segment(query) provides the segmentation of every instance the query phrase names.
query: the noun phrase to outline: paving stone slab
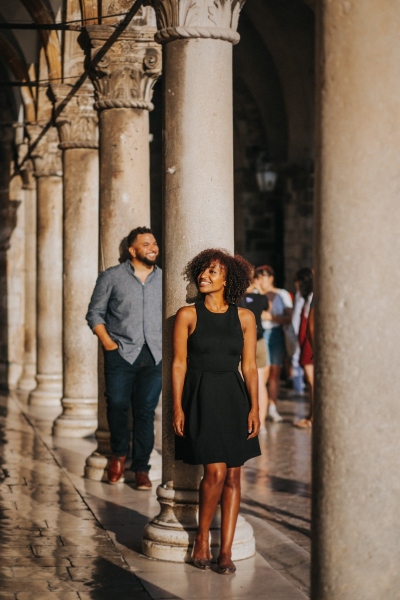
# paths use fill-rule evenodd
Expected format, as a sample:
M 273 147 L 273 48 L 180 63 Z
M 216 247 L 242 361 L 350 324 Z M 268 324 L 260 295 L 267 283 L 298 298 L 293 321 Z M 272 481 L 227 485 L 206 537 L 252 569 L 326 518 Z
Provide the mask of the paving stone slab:
M 72 556 L 77 557 L 90 557 L 94 558 L 99 557 L 109 558 L 116 557 L 120 557 L 121 555 L 115 547 L 111 544 L 106 546 L 93 544 L 88 547 L 72 546 L 62 546 L 58 547 L 48 546 L 32 546 L 32 551 L 35 556 L 40 557 L 56 556 L 59 557 L 68 557 Z
M 128 591 L 131 595 L 131 600 L 136 600 L 135 595 L 143 591 L 143 587 L 138 587 L 134 577 L 131 584 L 129 583 L 120 584 L 118 581 L 100 582 L 94 580 L 86 582 L 76 581 L 62 581 L 57 579 L 49 580 L 48 583 L 48 590 L 55 592 L 61 592 L 74 591 L 79 593 L 79 596 L 82 592 L 93 593 L 101 590 L 109 595 L 104 598 L 119 600 L 120 593 Z
M 67 567 L 50 567 L 14 566 L 12 570 L 14 577 L 20 579 L 25 578 L 29 578 L 30 581 L 35 580 L 39 580 L 43 579 L 47 580 L 56 577 L 62 580 L 69 580 L 70 576 Z
M 28 591 L 32 593 L 38 593 L 49 591 L 48 581 L 44 580 L 37 580 L 21 579 L 11 578 L 9 579 L 0 579 L 0 589 L 4 592 L 11 592 L 16 593 L 21 592 Z M 40 596 L 39 593 L 37 596 L 38 600 L 39 600 Z
M 102 558 L 97 555 L 96 557 L 76 557 L 72 556 L 68 557 L 72 567 L 80 568 L 93 566 L 93 565 Z M 120 554 L 110 557 L 108 555 L 107 560 L 111 562 L 117 566 L 121 568 L 126 568 L 126 563 Z
M 115 600 L 136 600 L 151 600 L 150 595 L 145 591 L 135 591 L 134 595 L 130 589 L 124 590 L 118 590 L 118 596 L 110 595 L 110 591 L 107 589 L 102 589 L 100 588 L 91 592 L 80 592 L 79 595 L 81 600 Z
M 7 559 L 14 562 L 12 566 L 25 567 L 31 567 L 31 566 L 36 568 L 41 567 L 67 567 L 71 566 L 71 562 L 68 558 L 56 557 L 50 557 L 38 558 L 33 556 L 28 558 L 18 557 Z M 4 560 L 2 556 L 1 560 L 4 564 Z
M 79 596 L 77 592 L 42 592 L 39 599 L 36 592 L 30 593 L 32 592 L 21 592 L 17 594 L 17 600 L 79 600 Z
M 30 546 L 22 547 L 8 547 L 2 546 L 0 554 L 1 558 L 6 557 L 32 557 L 34 556 L 32 548 Z
M 113 581 L 117 582 L 119 587 L 129 586 L 139 590 L 144 589 L 138 578 L 128 569 L 119 567 L 102 560 L 99 564 L 88 567 L 70 567 L 68 570 L 71 577 L 72 581 L 90 581 L 88 580 L 104 583 L 108 583 Z

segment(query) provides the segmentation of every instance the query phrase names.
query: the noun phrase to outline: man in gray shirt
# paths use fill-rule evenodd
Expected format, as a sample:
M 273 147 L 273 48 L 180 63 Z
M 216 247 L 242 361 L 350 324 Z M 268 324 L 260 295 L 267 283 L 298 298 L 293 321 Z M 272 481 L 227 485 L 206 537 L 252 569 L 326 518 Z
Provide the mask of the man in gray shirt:
M 157 243 L 151 230 L 145 227 L 137 227 L 127 237 L 130 260 L 106 270 L 99 275 L 90 303 L 86 321 L 102 343 L 104 356 L 107 410 L 112 456 L 108 468 L 108 479 L 111 484 L 124 482 L 124 468 L 130 445 L 128 421 L 128 413 L 131 405 L 133 414 L 132 462 L 131 469 L 136 473 L 136 489 L 147 490 L 152 489 L 148 474 L 150 468 L 149 460 L 154 444 L 154 415 L 161 390 L 162 320 L 162 270 L 155 265 L 159 250 Z

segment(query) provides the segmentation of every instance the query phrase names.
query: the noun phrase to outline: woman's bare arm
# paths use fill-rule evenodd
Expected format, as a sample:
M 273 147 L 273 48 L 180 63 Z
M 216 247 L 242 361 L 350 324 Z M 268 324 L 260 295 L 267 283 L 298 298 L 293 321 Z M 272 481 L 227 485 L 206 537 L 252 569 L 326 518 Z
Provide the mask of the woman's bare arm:
M 180 308 L 175 317 L 173 333 L 173 352 L 172 375 L 173 414 L 173 427 L 177 436 L 184 436 L 184 414 L 182 408 L 182 396 L 185 377 L 187 369 L 187 343 L 188 337 L 195 327 L 196 323 L 196 311 L 193 306 Z
M 239 308 L 239 316 L 244 336 L 244 343 L 242 355 L 242 361 L 241 365 L 243 376 L 250 398 L 251 406 L 248 417 L 248 430 L 249 434 L 248 439 L 255 437 L 259 432 L 260 427 L 258 397 L 258 374 L 256 364 L 256 353 L 257 335 L 255 318 L 252 312 L 246 309 Z

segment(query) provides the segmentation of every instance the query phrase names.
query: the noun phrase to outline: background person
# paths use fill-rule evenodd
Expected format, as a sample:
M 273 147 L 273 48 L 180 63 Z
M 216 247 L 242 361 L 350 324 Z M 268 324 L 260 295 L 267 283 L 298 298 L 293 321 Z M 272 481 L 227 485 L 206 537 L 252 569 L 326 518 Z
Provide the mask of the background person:
M 293 388 L 296 393 L 303 395 L 305 387 L 304 382 L 304 372 L 299 362 L 300 358 L 300 346 L 298 342 L 294 353 L 291 360 L 292 370 L 292 376 Z M 299 287 L 299 283 L 296 277 L 294 282 L 296 290 L 292 318 L 292 325 L 298 340 L 302 310 L 304 305 L 304 299 L 301 294 Z
M 264 330 L 263 335 L 269 356 L 270 368 L 270 372 L 268 381 L 269 397 L 268 418 L 274 422 L 280 422 L 282 419 L 277 410 L 276 404 L 278 396 L 280 381 L 280 375 L 286 353 L 283 326 L 291 323 L 293 305 L 290 293 L 283 289 L 276 288 L 274 284 L 274 270 L 269 265 L 264 265 L 255 269 L 255 276 L 259 280 L 261 289 L 268 299 L 270 309 L 262 323 Z
M 129 451 L 130 439 L 128 416 L 130 405 L 133 413 L 132 458 L 131 470 L 135 472 L 137 489 L 144 490 L 152 489 L 148 473 L 150 468 L 149 460 L 154 444 L 154 416 L 161 390 L 162 271 L 156 265 L 159 249 L 151 229 L 139 226 L 128 235 L 127 242 L 130 259 L 101 273 L 97 280 L 86 317 L 88 323 L 103 345 L 107 410 L 112 456 L 108 466 L 108 481 L 112 484 L 123 482 L 125 463 Z
M 265 313 L 269 310 L 269 303 L 267 298 L 257 287 L 258 281 L 253 276 L 253 281 L 246 291 L 245 296 L 239 304 L 243 307 L 249 309 L 254 315 L 256 320 L 257 334 L 256 363 L 258 374 L 259 407 L 260 425 L 260 434 L 266 431 L 265 423 L 268 409 L 268 400 L 267 383 L 269 375 L 269 363 L 268 363 L 266 347 L 263 337 L 263 328 L 261 323 L 261 319 L 266 317 Z
M 295 426 L 301 428 L 310 428 L 312 423 L 313 401 L 314 375 L 313 351 L 307 336 L 307 326 L 313 295 L 313 272 L 311 268 L 305 268 L 298 271 L 296 278 L 298 282 L 300 293 L 304 301 L 301 313 L 299 332 L 300 355 L 299 362 L 304 371 L 307 382 L 309 386 L 310 394 L 310 405 L 309 414 L 307 417 L 293 423 Z
M 236 569 L 230 556 L 240 503 L 240 468 L 245 461 L 261 453 L 257 436 L 260 426 L 258 400 L 258 379 L 255 359 L 257 334 L 254 315 L 246 309 L 234 306 L 244 294 L 252 279 L 252 266 L 240 256 L 233 257 L 223 251 L 210 249 L 201 252 L 191 260 L 187 267 L 190 277 L 197 285 L 203 298 L 194 305 L 181 308 L 177 313 L 174 326 L 172 379 L 174 416 L 173 425 L 176 436 L 175 458 L 189 464 L 204 466 L 204 475 L 200 486 L 199 523 L 192 554 L 194 566 L 204 570 L 210 568 L 211 558 L 209 543 L 210 527 L 219 500 L 221 500 L 221 543 L 218 561 L 218 573 L 231 575 Z M 243 378 L 238 371 L 240 359 Z

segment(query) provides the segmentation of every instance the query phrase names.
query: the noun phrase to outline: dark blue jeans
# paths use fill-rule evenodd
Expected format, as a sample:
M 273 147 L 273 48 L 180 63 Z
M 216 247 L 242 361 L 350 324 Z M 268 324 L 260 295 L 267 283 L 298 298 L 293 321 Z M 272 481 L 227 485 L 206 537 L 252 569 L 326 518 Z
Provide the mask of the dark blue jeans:
M 132 453 L 132 461 L 131 470 L 136 471 L 146 471 L 150 469 L 149 460 L 154 444 L 154 417 L 161 390 L 161 362 L 157 366 L 147 345 L 144 345 L 136 361 L 131 366 L 120 354 L 118 349 L 111 351 L 104 351 L 107 415 L 110 432 L 110 440 L 112 453 L 117 456 L 125 456 L 129 454 L 130 438 L 128 415 L 130 406 L 132 406 L 133 420 Z

